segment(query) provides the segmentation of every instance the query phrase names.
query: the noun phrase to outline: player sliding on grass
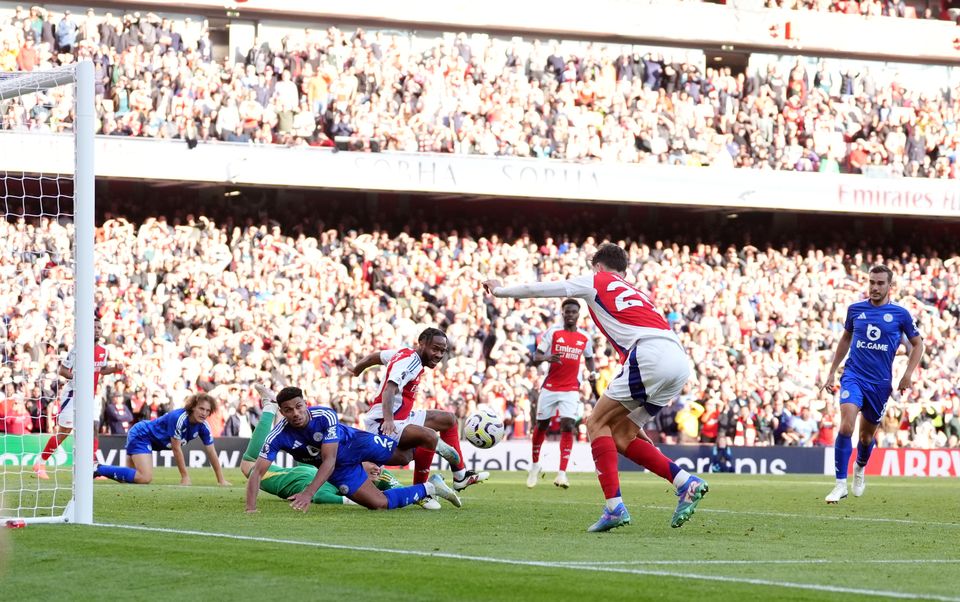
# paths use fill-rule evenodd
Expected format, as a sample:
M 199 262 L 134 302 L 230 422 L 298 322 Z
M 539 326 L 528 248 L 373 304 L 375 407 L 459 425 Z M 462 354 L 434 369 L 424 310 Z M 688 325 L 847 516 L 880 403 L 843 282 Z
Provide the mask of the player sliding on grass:
M 643 432 L 643 426 L 679 393 L 689 377 L 689 361 L 676 335 L 648 297 L 623 278 L 629 262 L 626 252 L 617 245 L 605 242 L 591 259 L 595 273 L 564 281 L 501 286 L 500 280 L 487 280 L 483 286 L 493 296 L 520 298 L 571 297 L 584 299 L 594 322 L 620 354 L 622 369 L 601 397 L 586 423 L 598 476 L 606 501 L 606 506 L 600 518 L 588 531 L 606 531 L 629 523 L 631 519 L 621 499 L 617 452 L 674 484 L 680 499 L 670 524 L 678 528 L 692 516 L 699 502 L 708 490 L 707 482 L 688 473 L 660 452 Z
M 909 312 L 902 307 L 890 302 L 893 273 L 887 266 L 877 265 L 868 271 L 869 299 L 852 304 L 848 309 L 844 326 L 830 369 L 821 389 L 833 388 L 836 370 L 849 350 L 849 355 L 840 382 L 841 425 L 835 444 L 835 468 L 836 484 L 824 500 L 828 503 L 837 503 L 848 495 L 847 478 L 849 459 L 852 453 L 852 435 L 858 412 L 862 414 L 854 475 L 853 494 L 858 497 L 865 493 L 865 468 L 875 443 L 875 433 L 884 415 L 885 407 L 892 390 L 892 365 L 897 350 L 904 336 L 909 341 L 909 358 L 907 367 L 898 385 L 898 390 L 903 391 L 912 386 L 911 375 L 918 366 L 924 351 L 923 341 Z
M 200 393 L 187 398 L 183 407 L 154 420 L 135 424 L 128 433 L 126 447 L 128 468 L 102 464 L 95 467 L 95 476 L 104 476 L 116 481 L 125 483 L 150 484 L 153 476 L 153 451 L 171 449 L 181 476 L 181 485 L 191 485 L 181 446 L 198 437 L 202 440 L 207 458 L 215 473 L 218 482 L 222 487 L 231 485 L 224 478 L 209 427 L 206 422 L 207 417 L 216 411 L 216 400 L 208 394 Z
M 419 334 L 417 347 L 375 352 L 366 356 L 355 366 L 346 367 L 356 377 L 368 368 L 379 365 L 386 365 L 386 375 L 379 391 L 366 415 L 365 430 L 397 438 L 406 446 L 406 428 L 412 425 L 424 427 L 437 431 L 444 442 L 454 448 L 460 456 L 459 462 L 451 464 L 454 480 L 453 489 L 460 491 L 473 484 L 489 479 L 489 472 L 477 472 L 466 469 L 461 451 L 456 417 L 448 411 L 413 409 L 424 367 L 435 368 L 448 350 L 448 341 L 444 332 L 436 328 L 427 328 Z M 426 482 L 432 465 L 434 453 L 433 449 L 419 448 L 414 452 L 414 484 Z M 440 506 L 435 500 L 427 499 L 420 504 L 426 509 L 438 510 Z
M 262 477 L 259 490 L 287 499 L 307 488 L 317 473 L 317 467 L 307 464 L 302 464 L 286 469 L 273 463 Z M 261 396 L 263 403 L 263 411 L 242 458 L 240 468 L 244 476 L 249 476 L 266 439 L 272 428 L 278 409 L 274 393 L 262 385 L 256 383 L 255 388 Z M 375 486 L 381 490 L 398 488 L 403 486 L 390 472 L 370 463 L 364 463 L 364 468 Z M 349 504 L 353 502 L 340 494 L 335 486 L 326 481 L 317 491 L 311 501 L 315 504 Z
M 368 433 L 341 424 L 332 408 L 308 407 L 301 390 L 295 387 L 286 387 L 276 396 L 282 418 L 268 435 L 258 459 L 249 474 L 246 492 L 246 511 L 254 513 L 261 481 L 280 451 L 288 452 L 298 462 L 315 466 L 318 470 L 306 488 L 290 497 L 292 509 L 306 512 L 319 488 L 328 481 L 354 502 L 371 509 L 395 509 L 414 503 L 428 495 L 443 497 L 457 507 L 462 506 L 459 497 L 447 486 L 439 475 L 434 475 L 427 483 L 380 491 L 370 481 L 361 463 L 401 465 L 408 464 L 412 457 L 412 447 L 421 446 L 435 449 L 452 464 L 459 460 L 459 454 L 441 441 L 434 431 L 415 426 L 409 437 L 409 448 L 390 437 Z

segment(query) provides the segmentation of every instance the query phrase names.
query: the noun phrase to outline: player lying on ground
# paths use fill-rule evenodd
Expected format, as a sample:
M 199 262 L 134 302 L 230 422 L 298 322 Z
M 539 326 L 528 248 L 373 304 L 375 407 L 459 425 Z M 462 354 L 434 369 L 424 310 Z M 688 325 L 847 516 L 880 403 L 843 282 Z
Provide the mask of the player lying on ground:
M 246 512 L 256 512 L 256 503 L 261 481 L 280 451 L 285 451 L 300 463 L 314 465 L 318 470 L 305 489 L 290 497 L 292 509 L 306 512 L 319 488 L 328 481 L 341 493 L 360 505 L 372 509 L 395 509 L 414 503 L 428 495 L 443 497 L 459 508 L 462 504 L 456 493 L 446 485 L 440 475 L 433 475 L 427 483 L 383 491 L 378 490 L 369 480 L 361 463 L 404 465 L 411 461 L 414 446 L 433 448 L 453 464 L 459 460 L 458 454 L 440 440 L 436 432 L 420 427 L 411 432 L 407 446 L 390 437 L 368 433 L 341 424 L 334 410 L 323 407 L 309 407 L 303 397 L 303 392 L 295 387 L 286 387 L 277 394 L 277 401 L 282 419 L 273 427 L 253 468 L 249 473 L 246 494 Z
M 454 480 L 453 487 L 459 491 L 489 478 L 489 472 L 477 472 L 466 469 L 460 447 L 459 434 L 456 416 L 447 411 L 413 409 L 424 367 L 434 369 L 442 360 L 448 349 L 448 339 L 442 330 L 430 327 L 419 334 L 417 347 L 378 351 L 367 355 L 355 365 L 346 367 L 356 377 L 372 366 L 386 365 L 386 375 L 379 391 L 366 414 L 364 427 L 367 431 L 398 438 L 401 444 L 405 444 L 405 433 L 408 426 L 413 425 L 430 428 L 438 432 L 443 441 L 455 449 L 460 456 L 460 462 L 451 465 Z M 414 453 L 414 483 L 419 484 L 427 481 L 435 452 L 431 449 L 419 448 Z M 428 498 L 420 504 L 426 509 L 438 510 L 441 506 L 436 501 Z
M 630 523 L 630 516 L 621 498 L 617 454 L 621 454 L 673 484 L 680 499 L 670 524 L 678 528 L 691 517 L 708 487 L 705 481 L 688 473 L 660 452 L 643 432 L 643 426 L 678 395 L 689 377 L 689 361 L 678 338 L 661 313 L 646 295 L 624 279 L 629 262 L 625 250 L 615 244 L 604 243 L 590 261 L 595 273 L 563 281 L 502 286 L 499 280 L 487 280 L 482 286 L 496 297 L 526 298 L 571 297 L 585 300 L 593 321 L 620 354 L 622 369 L 600 398 L 587 423 L 597 474 L 607 503 L 600 519 L 587 531 L 605 531 Z
M 892 391 L 892 367 L 897 350 L 905 337 L 910 359 L 897 388 L 902 392 L 912 386 L 912 374 L 923 358 L 924 344 L 913 319 L 906 309 L 890 301 L 893 273 L 887 266 L 877 265 L 870 269 L 868 276 L 869 299 L 849 305 L 844 326 L 830 369 L 821 389 L 833 388 L 836 371 L 844 357 L 850 352 L 840 382 L 840 398 L 841 424 L 835 444 L 835 470 L 836 484 L 824 500 L 828 503 L 837 503 L 848 495 L 847 480 L 849 460 L 852 453 L 852 437 L 857 415 L 861 414 L 856 464 L 854 468 L 854 495 L 860 497 L 865 491 L 865 468 L 874 447 L 876 431 L 884 415 L 886 404 Z
M 209 427 L 206 422 L 207 417 L 216 411 L 216 400 L 208 394 L 200 393 L 187 398 L 183 407 L 149 422 L 140 422 L 134 425 L 128 433 L 126 447 L 128 467 L 99 464 L 95 468 L 94 476 L 104 476 L 116 481 L 125 483 L 148 484 L 153 480 L 153 451 L 171 449 L 181 477 L 180 485 L 191 485 L 181 447 L 198 436 L 201 440 L 208 460 L 221 487 L 231 485 L 224 478 Z
M 317 474 L 317 467 L 307 464 L 302 464 L 286 469 L 273 463 L 262 477 L 259 489 L 286 500 L 305 489 Z M 274 394 L 262 385 L 256 383 L 255 387 L 264 402 L 263 411 L 242 458 L 240 468 L 244 476 L 248 476 L 254 465 L 268 435 L 272 429 L 274 420 L 278 410 Z M 378 489 L 382 490 L 399 488 L 403 486 L 391 473 L 374 464 L 364 463 L 364 467 L 371 480 Z M 317 490 L 312 499 L 313 504 L 354 504 L 349 498 L 342 496 L 331 482 L 326 482 Z

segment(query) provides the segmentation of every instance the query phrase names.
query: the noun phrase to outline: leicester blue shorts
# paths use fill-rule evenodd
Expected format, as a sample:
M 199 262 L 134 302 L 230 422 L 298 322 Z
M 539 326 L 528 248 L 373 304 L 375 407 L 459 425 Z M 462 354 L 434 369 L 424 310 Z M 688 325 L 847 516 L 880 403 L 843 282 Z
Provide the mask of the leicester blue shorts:
M 850 376 L 841 377 L 840 404 L 851 403 L 857 406 L 866 420 L 873 424 L 879 424 L 884 414 L 887 402 L 892 391 L 892 387 L 889 383 L 881 384 L 866 383 Z
M 128 456 L 139 454 L 153 454 L 153 450 L 152 439 L 147 428 L 145 422 L 135 424 L 129 431 L 125 448 Z
M 347 442 L 341 442 L 338 448 L 337 459 L 337 466 L 328 481 L 336 487 L 341 495 L 349 496 L 356 492 L 369 477 L 362 466 L 361 462 L 370 462 L 380 465 L 385 464 L 392 456 L 398 441 L 390 437 L 361 431 L 355 431 L 352 438 Z

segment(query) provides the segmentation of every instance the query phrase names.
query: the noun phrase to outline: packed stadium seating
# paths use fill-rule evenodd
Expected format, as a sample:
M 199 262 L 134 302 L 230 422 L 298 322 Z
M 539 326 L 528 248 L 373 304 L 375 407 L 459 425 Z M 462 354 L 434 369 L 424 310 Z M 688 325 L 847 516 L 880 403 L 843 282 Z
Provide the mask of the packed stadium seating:
M 650 289 L 690 353 L 695 369 L 689 388 L 657 423 L 664 441 L 697 441 L 719 411 L 742 412 L 742 444 L 832 444 L 828 396 L 817 391 L 849 304 L 864 291 L 863 267 L 883 262 L 895 270 L 902 300 L 915 316 L 930 348 L 909 399 L 897 400 L 882 427 L 882 445 L 960 446 L 960 394 L 954 373 L 960 360 L 960 276 L 955 235 L 927 236 L 897 248 L 812 237 L 760 242 L 744 230 L 724 239 L 691 226 L 642 238 L 620 226 L 573 227 L 570 220 L 425 219 L 407 222 L 341 212 L 323 222 L 295 207 L 247 213 L 243 203 L 188 215 L 175 203 L 153 198 L 146 212 L 113 198 L 98 230 L 97 294 L 110 355 L 125 365 L 124 379 L 107 379 L 108 395 L 122 394 L 140 419 L 161 414 L 199 386 L 227 402 L 227 432 L 243 434 L 257 414 L 250 383 L 299 383 L 321 403 L 335 404 L 346 422 L 357 422 L 375 382 L 372 375 L 353 381 L 342 368 L 370 350 L 409 343 L 424 323 L 446 327 L 455 351 L 441 369 L 427 374 L 422 389 L 426 402 L 464 416 L 480 404 L 490 404 L 511 419 L 511 436 L 525 436 L 539 374 L 527 361 L 537 335 L 557 319 L 556 303 L 495 303 L 481 295 L 479 281 L 493 273 L 520 280 L 569 276 L 583 270 L 594 247 L 604 238 L 627 241 L 638 284 Z M 327 146 L 370 152 L 397 150 L 633 163 L 657 163 L 952 179 L 960 177 L 960 86 L 913 89 L 893 76 L 834 64 L 759 60 L 743 73 L 707 65 L 688 51 L 642 51 L 630 46 L 424 34 L 399 35 L 333 28 L 312 30 L 306 43 L 256 44 L 239 60 L 216 61 L 205 21 L 90 9 L 83 18 L 34 7 L 0 13 L 0 71 L 32 70 L 92 57 L 97 66 L 98 133 L 188 141 Z M 21 222 L 0 220 L 0 339 L 2 346 L 0 424 L 6 431 L 51 429 L 56 368 L 72 324 L 52 275 L 60 271 L 66 226 L 50 220 Z M 55 92 L 33 107 L 9 102 L 0 129 L 62 131 L 72 128 L 67 100 Z M 903 2 L 775 2 L 779 8 L 898 13 Z M 614 375 L 614 352 L 599 338 L 601 386 Z M 576 224 L 606 224 L 593 209 L 585 212 Z M 12 250 L 37 239 L 45 244 L 19 257 Z
M 34 8 L 0 16 L 0 70 L 29 69 L 91 57 L 97 65 L 99 133 L 112 135 L 273 144 L 331 146 L 339 141 L 350 150 L 394 150 L 553 158 L 566 160 L 732 166 L 747 168 L 956 179 L 960 174 L 959 87 L 955 83 L 915 90 L 896 77 L 825 62 L 814 68 L 804 62 L 753 64 L 745 74 L 692 59 L 687 52 L 646 52 L 630 46 L 511 40 L 469 36 L 391 35 L 331 28 L 312 31 L 304 44 L 290 39 L 277 46 L 257 41 L 242 60 L 214 61 L 206 23 L 165 19 L 152 13 L 117 15 L 89 11 L 83 19 Z M 68 113 L 37 107 L 13 107 L 3 121 L 3 128 L 59 131 L 70 126 Z
M 777 8 L 829 12 L 862 17 L 877 17 L 881 16 L 905 18 L 910 18 L 956 20 L 960 11 L 960 7 L 956 3 L 945 0 L 935 1 L 907 2 L 903 0 L 765 0 L 763 5 L 769 8 Z
M 918 232 L 901 255 L 881 246 L 847 246 L 814 233 L 770 244 L 757 228 L 721 232 L 693 223 L 659 226 L 665 238 L 628 237 L 633 226 L 577 204 L 551 213 L 514 207 L 511 217 L 481 219 L 456 215 L 456 209 L 422 211 L 410 218 L 388 212 L 366 213 L 327 206 L 320 222 L 309 204 L 208 206 L 205 217 L 186 213 L 181 200 L 158 196 L 125 213 L 122 201 L 115 197 L 98 232 L 98 298 L 109 355 L 126 366 L 121 392 L 141 418 L 177 405 L 191 390 L 208 389 L 229 405 L 219 419 L 229 421 L 238 408 L 255 421 L 257 404 L 249 386 L 253 382 L 300 384 L 320 402 L 334 404 L 348 422 L 357 420 L 376 384 L 371 373 L 357 382 L 342 367 L 374 349 L 394 347 L 414 340 L 423 324 L 439 324 L 448 331 L 453 350 L 445 364 L 426 375 L 420 389 L 426 403 L 464 415 L 481 403 L 493 406 L 513 420 L 512 437 L 526 434 L 539 373 L 527 363 L 538 333 L 559 319 L 557 302 L 495 302 L 481 293 L 480 282 L 491 273 L 518 281 L 580 274 L 598 240 L 582 229 L 627 241 L 636 281 L 650 290 L 688 348 L 695 370 L 688 389 L 667 413 L 677 422 L 660 425 L 667 440 L 696 441 L 711 412 L 743 406 L 743 444 L 791 443 L 788 425 L 810 411 L 815 433 L 801 444 L 831 443 L 829 430 L 817 428 L 829 397 L 817 392 L 849 304 L 860 297 L 865 287 L 864 267 L 879 261 L 896 270 L 900 299 L 915 316 L 930 348 L 910 398 L 896 401 L 883 430 L 883 445 L 955 446 L 960 407 L 954 372 L 960 359 L 960 271 L 955 238 L 932 229 Z M 2 254 L 3 368 L 9 398 L 26 397 L 34 428 L 46 428 L 40 416 L 56 409 L 51 385 L 70 319 L 47 275 L 60 268 L 55 249 L 42 248 L 26 258 Z M 0 221 L 1 239 L 10 249 L 27 240 L 64 241 L 63 227 L 50 221 L 24 224 Z M 613 350 L 596 336 L 602 387 L 617 364 Z M 111 396 L 119 381 L 106 379 Z M 19 383 L 9 379 L 19 371 L 26 375 Z

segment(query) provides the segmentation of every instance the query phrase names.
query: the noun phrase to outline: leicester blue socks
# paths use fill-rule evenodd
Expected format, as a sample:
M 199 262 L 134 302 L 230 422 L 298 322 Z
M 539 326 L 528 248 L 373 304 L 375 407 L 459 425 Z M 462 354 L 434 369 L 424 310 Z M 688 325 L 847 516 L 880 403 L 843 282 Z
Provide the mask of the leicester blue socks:
M 137 471 L 133 468 L 101 464 L 95 469 L 94 476 L 104 476 L 115 481 L 123 483 L 133 483 Z
M 872 439 L 869 445 L 865 445 L 861 442 L 858 442 L 857 449 L 857 458 L 856 463 L 861 467 L 865 467 L 870 457 L 876 441 Z
M 417 502 L 427 496 L 426 487 L 422 484 L 386 490 L 382 492 L 388 498 L 388 509 L 394 509 L 403 507 Z
M 835 443 L 835 475 L 838 480 L 847 478 L 849 460 L 852 453 L 852 443 L 851 436 L 841 434 L 837 436 Z

